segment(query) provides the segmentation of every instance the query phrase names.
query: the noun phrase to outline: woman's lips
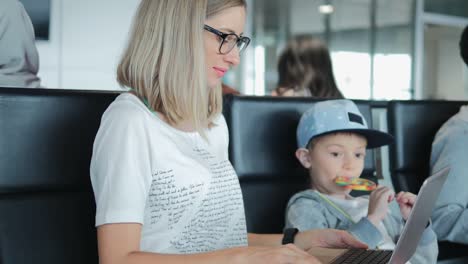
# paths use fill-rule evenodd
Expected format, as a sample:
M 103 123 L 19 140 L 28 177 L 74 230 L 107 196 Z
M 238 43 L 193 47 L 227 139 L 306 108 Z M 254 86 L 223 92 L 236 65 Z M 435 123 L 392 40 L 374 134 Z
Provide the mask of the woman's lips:
M 213 67 L 214 70 L 218 77 L 220 78 L 224 76 L 227 70 L 228 69 L 216 67 Z

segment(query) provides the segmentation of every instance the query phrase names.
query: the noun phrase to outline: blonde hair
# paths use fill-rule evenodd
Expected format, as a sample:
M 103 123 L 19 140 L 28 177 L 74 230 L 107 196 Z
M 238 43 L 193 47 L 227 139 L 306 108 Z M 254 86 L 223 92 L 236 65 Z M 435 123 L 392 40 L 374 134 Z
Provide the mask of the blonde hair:
M 236 6 L 245 6 L 245 0 L 142 0 L 135 16 L 129 42 L 117 69 L 117 80 L 123 86 L 132 88 L 139 97 L 145 98 L 152 109 L 163 114 L 172 125 L 184 120 L 192 121 L 197 131 L 204 136 L 204 129 L 212 125 L 213 119 L 222 111 L 222 91 L 220 86 L 209 90 L 207 86 L 204 51 L 203 26 L 206 18 L 215 15 L 225 9 Z

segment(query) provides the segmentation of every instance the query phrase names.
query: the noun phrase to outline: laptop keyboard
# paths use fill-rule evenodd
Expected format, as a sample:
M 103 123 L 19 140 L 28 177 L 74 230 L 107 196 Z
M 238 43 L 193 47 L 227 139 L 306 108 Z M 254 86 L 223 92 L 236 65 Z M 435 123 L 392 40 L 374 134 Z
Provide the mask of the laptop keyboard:
M 393 251 L 389 250 L 376 250 L 354 249 L 348 249 L 345 253 L 341 255 L 332 262 L 332 264 L 352 264 L 363 263 L 361 264 L 367 263 L 378 264 L 383 263 L 381 264 L 387 263 L 390 259 Z

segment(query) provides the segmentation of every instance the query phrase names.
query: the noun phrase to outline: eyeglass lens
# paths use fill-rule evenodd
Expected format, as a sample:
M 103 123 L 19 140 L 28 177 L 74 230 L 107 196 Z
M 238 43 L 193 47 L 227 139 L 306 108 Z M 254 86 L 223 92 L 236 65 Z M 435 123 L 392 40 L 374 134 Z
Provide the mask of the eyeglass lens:
M 237 44 L 237 47 L 240 53 L 244 48 L 245 48 L 247 43 L 246 42 L 243 38 L 239 39 L 234 35 L 228 35 L 221 44 L 220 51 L 222 53 L 229 53 Z

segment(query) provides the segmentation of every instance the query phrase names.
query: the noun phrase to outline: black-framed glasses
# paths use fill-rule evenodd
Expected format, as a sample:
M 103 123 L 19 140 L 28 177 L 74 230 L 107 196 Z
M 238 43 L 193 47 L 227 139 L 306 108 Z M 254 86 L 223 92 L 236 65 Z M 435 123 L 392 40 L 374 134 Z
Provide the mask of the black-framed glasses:
M 221 42 L 219 48 L 219 53 L 224 54 L 229 53 L 236 45 L 240 53 L 250 44 L 250 38 L 243 36 L 238 36 L 237 34 L 233 33 L 224 33 L 207 25 L 204 25 L 204 29 L 216 35 L 221 38 Z

